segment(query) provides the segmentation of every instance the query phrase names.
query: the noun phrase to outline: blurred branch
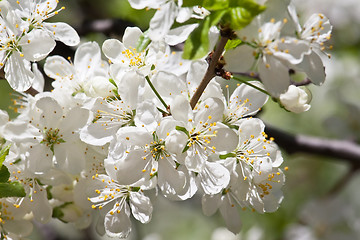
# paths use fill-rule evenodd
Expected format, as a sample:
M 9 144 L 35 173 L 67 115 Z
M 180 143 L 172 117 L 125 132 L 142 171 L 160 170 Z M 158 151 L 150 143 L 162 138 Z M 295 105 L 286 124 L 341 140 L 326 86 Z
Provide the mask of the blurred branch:
M 258 73 L 252 72 L 233 72 L 234 75 L 237 75 L 245 77 L 252 78 L 252 79 L 261 81 L 261 79 Z M 308 85 L 312 83 L 310 79 L 309 78 L 305 78 L 305 79 L 299 82 L 291 81 L 290 80 L 291 85 L 299 86 L 303 86 Z
M 266 128 L 266 132 L 269 136 L 274 137 L 276 143 L 285 151 L 289 154 L 292 154 L 300 152 L 314 154 L 336 158 L 342 159 L 347 161 L 351 164 L 353 168 L 360 169 L 360 145 L 350 141 L 344 140 L 333 140 L 303 135 L 294 135 L 267 125 Z
M 96 20 L 88 20 L 83 22 L 81 26 L 76 28 L 76 30 L 80 36 L 83 36 L 89 33 L 99 32 L 104 34 L 108 36 L 116 34 L 117 35 L 123 35 L 124 32 L 126 28 L 130 26 L 134 26 L 134 24 L 128 21 L 123 20 L 119 19 L 98 19 Z

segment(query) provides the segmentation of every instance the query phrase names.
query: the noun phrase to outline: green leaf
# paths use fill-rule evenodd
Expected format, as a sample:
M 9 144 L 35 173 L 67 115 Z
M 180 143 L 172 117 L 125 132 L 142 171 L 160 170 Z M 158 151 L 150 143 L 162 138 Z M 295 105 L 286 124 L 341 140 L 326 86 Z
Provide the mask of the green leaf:
M 10 183 L 0 183 L 0 198 L 9 197 L 25 197 L 26 195 L 25 191 L 22 185 L 18 182 L 12 182 Z
M 183 59 L 198 59 L 204 57 L 209 51 L 209 41 L 208 34 L 211 27 L 219 23 L 222 17 L 227 11 L 223 10 L 214 12 L 203 19 L 203 20 L 195 30 L 191 33 L 189 37 L 186 41 L 184 46 Z
M 199 6 L 203 6 L 203 0 L 183 0 L 182 8 L 183 7 L 188 7 Z
M 204 0 L 203 3 L 202 7 L 203 7 L 210 11 L 213 11 L 227 9 L 229 6 L 229 0 Z
M 0 170 L 0 183 L 4 183 L 8 182 L 8 180 L 10 176 L 10 174 L 7 167 L 4 165 L 3 164 Z
M 228 40 L 228 41 L 225 47 L 225 50 L 228 50 L 233 49 L 240 45 L 242 42 L 240 39 L 236 39 L 232 40 Z
M 0 167 L 1 167 L 5 159 L 5 157 L 9 154 L 10 146 L 12 145 L 9 145 L 7 146 L 0 151 Z
M 238 30 L 243 28 L 249 24 L 253 19 L 256 16 L 265 10 L 265 6 L 260 5 L 256 3 L 252 0 L 244 0 L 242 1 L 237 1 L 240 3 L 235 7 L 229 8 L 223 18 L 224 25 L 225 24 L 229 24 L 229 27 L 234 30 Z
M 146 48 L 151 42 L 150 38 L 148 37 L 147 32 L 144 32 L 139 38 L 137 43 L 136 50 L 136 51 L 140 53 L 141 52 L 146 49 Z

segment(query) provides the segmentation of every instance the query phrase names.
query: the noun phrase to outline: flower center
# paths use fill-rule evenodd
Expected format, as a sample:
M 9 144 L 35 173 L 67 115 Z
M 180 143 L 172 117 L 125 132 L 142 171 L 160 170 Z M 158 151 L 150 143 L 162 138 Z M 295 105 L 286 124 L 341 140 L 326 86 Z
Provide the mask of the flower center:
M 59 132 L 60 130 L 57 128 L 54 129 L 52 128 L 48 129 L 44 129 L 44 137 L 42 141 L 39 143 L 45 144 L 48 148 L 49 146 L 50 150 L 54 153 L 54 148 L 55 144 L 57 144 L 64 143 L 65 141 L 62 137 L 61 133 L 60 135 Z

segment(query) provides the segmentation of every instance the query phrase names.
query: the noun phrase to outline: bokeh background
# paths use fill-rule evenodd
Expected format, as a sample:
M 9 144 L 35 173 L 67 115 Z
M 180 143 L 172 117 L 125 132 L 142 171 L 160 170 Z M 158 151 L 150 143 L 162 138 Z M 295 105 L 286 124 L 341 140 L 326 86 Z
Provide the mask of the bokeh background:
M 233 240 L 237 239 L 258 240 L 307 240 L 318 239 L 347 240 L 360 239 L 360 175 L 355 167 L 343 159 L 300 153 L 289 155 L 284 153 L 284 166 L 288 166 L 286 183 L 283 188 L 284 200 L 277 212 L 265 214 L 239 210 L 243 223 L 243 231 L 236 236 L 226 230 L 224 222 L 219 213 L 211 217 L 203 216 L 201 209 L 201 195 L 184 202 L 170 202 L 159 195 L 154 203 L 153 221 L 145 225 L 133 221 L 133 232 L 129 239 L 160 240 Z M 312 94 L 311 110 L 302 114 L 295 114 L 287 112 L 271 101 L 267 103 L 259 116 L 267 124 L 292 134 L 302 134 L 330 139 L 350 140 L 360 144 L 360 0 L 295 0 L 302 23 L 313 13 L 321 12 L 327 16 L 333 25 L 333 35 L 330 44 L 334 46 L 330 53 L 332 59 L 324 59 L 326 68 L 327 80 L 321 87 L 315 86 L 308 87 Z M 72 0 L 59 2 L 67 8 L 51 21 L 64 21 L 75 27 L 79 32 L 83 41 L 97 41 L 100 45 L 107 38 L 120 38 L 126 26 L 138 26 L 145 30 L 154 11 L 132 10 L 126 0 Z M 77 230 L 70 224 L 65 224 L 55 219 L 45 226 L 37 225 L 34 232 L 29 239 L 108 239 L 96 235 L 93 229 Z M 17 116 L 13 110 L 18 94 L 12 92 L 6 81 L 2 80 L 0 84 L 0 108 L 8 111 L 11 117 Z M 59 43 L 52 55 L 57 54 L 67 57 L 73 55 L 74 49 L 70 49 Z M 50 82 L 47 82 L 47 89 L 51 88 Z

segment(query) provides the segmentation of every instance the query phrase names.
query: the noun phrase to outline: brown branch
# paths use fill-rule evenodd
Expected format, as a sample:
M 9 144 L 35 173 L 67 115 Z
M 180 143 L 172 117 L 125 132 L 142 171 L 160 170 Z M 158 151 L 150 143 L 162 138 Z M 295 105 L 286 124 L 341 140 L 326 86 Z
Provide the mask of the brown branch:
M 350 141 L 344 140 L 333 140 L 322 138 L 310 136 L 302 135 L 293 135 L 272 127 L 270 126 L 266 126 L 266 132 L 269 136 L 274 137 L 276 143 L 285 151 L 290 154 L 292 154 L 300 152 L 313 154 L 346 160 L 356 169 L 360 168 L 360 145 Z
M 38 94 L 39 92 L 35 89 L 32 87 L 29 88 L 29 89 L 25 91 L 25 93 L 30 94 L 32 96 L 34 96 Z
M 201 82 L 193 96 L 190 101 L 190 104 L 193 110 L 205 89 L 211 80 L 212 78 L 216 76 L 216 72 L 215 70 L 218 64 L 218 62 L 223 52 L 225 46 L 229 38 L 228 36 L 222 35 L 216 47 L 215 51 L 211 56 L 208 68 Z

